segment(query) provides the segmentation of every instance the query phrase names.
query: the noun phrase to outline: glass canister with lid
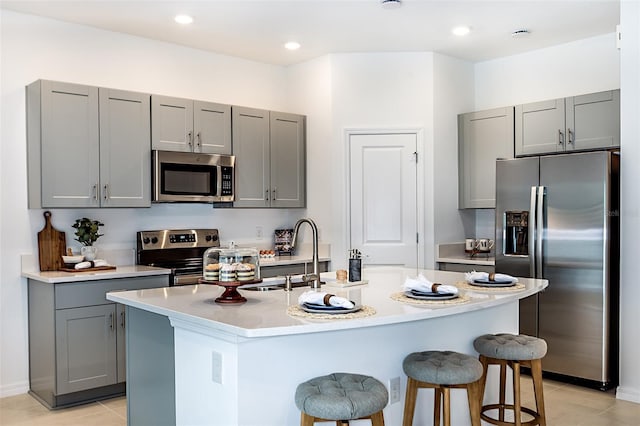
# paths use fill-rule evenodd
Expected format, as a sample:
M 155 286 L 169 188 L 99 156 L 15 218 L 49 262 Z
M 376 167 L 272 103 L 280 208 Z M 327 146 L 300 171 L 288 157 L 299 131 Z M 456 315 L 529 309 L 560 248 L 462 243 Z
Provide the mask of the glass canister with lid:
M 207 250 L 203 256 L 203 280 L 208 281 L 233 282 L 237 281 L 241 282 L 244 281 L 250 282 L 260 279 L 259 252 L 256 248 L 219 248 L 215 247 Z

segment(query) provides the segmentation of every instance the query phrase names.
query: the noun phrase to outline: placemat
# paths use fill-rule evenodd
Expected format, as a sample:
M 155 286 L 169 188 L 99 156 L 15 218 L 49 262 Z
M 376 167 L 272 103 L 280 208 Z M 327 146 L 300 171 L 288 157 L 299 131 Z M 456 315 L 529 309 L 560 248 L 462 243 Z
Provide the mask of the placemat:
M 472 285 L 465 281 L 455 282 L 455 286 L 462 290 L 475 291 L 501 292 L 510 291 L 517 291 L 525 289 L 525 285 L 521 283 L 517 283 L 513 286 L 505 287 L 498 287 L 480 286 Z
M 376 314 L 375 309 L 369 306 L 365 305 L 358 311 L 346 314 L 322 314 L 305 312 L 305 311 L 301 309 L 299 305 L 292 305 L 287 308 L 287 314 L 294 316 L 306 318 L 321 319 L 354 319 L 368 317 Z
M 404 292 L 390 294 L 390 298 L 396 301 L 409 304 L 422 305 L 448 305 L 463 304 L 469 302 L 470 298 L 464 295 L 459 294 L 457 298 L 453 299 L 445 300 L 424 300 L 411 298 L 405 295 Z

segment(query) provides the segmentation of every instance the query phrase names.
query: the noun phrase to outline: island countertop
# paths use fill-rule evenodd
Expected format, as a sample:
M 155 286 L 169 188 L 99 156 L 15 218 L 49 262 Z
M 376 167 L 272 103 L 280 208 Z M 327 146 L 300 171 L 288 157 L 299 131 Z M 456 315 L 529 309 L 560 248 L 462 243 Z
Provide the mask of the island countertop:
M 288 335 L 367 327 L 415 321 L 469 312 L 512 302 L 543 290 L 548 284 L 546 280 L 519 278 L 519 282 L 526 287 L 518 290 L 504 289 L 489 291 L 483 288 L 460 290 L 460 294 L 469 298 L 469 302 L 457 304 L 430 304 L 418 305 L 405 303 L 391 299 L 391 294 L 401 292 L 401 285 L 407 277 L 417 277 L 416 269 L 381 267 L 364 268 L 363 279 L 369 282 L 363 285 L 341 288 L 331 285 L 336 273 L 331 272 L 320 274 L 329 283 L 320 290 L 339 295 L 360 297 L 361 304 L 374 308 L 375 314 L 367 317 L 351 319 L 319 319 L 295 317 L 287 314 L 287 307 L 297 303 L 299 295 L 310 288 L 305 287 L 286 292 L 282 290 L 262 291 L 252 291 L 240 288 L 240 293 L 248 299 L 245 304 L 220 305 L 213 300 L 224 292 L 220 286 L 207 284 L 109 293 L 107 299 L 133 307 L 168 317 L 173 321 L 180 321 L 184 327 L 190 325 L 199 328 L 206 328 L 246 338 Z M 464 273 L 442 271 L 423 270 L 422 273 L 429 281 L 452 285 L 465 280 Z

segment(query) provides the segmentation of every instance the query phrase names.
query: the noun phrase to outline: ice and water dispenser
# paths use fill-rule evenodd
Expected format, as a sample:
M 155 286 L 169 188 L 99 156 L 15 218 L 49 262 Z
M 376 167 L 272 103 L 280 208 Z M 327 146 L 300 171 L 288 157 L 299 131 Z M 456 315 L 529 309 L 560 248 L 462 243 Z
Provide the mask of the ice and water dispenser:
M 505 211 L 505 230 L 504 253 L 506 255 L 529 255 L 528 245 L 529 221 L 529 211 Z

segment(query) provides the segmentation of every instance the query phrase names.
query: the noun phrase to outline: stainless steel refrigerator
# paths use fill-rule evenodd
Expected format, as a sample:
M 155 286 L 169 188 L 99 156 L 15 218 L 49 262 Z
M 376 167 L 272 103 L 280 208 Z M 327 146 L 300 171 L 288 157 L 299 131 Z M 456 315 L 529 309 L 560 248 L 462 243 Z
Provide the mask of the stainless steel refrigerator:
M 548 352 L 542 363 L 544 371 L 583 380 L 604 389 L 616 385 L 618 372 L 619 205 L 619 152 L 600 151 L 502 160 L 497 160 L 496 177 L 496 271 L 516 276 L 549 279 L 549 287 L 540 294 L 522 300 L 520 304 L 520 332 L 545 339 L 548 345 Z

